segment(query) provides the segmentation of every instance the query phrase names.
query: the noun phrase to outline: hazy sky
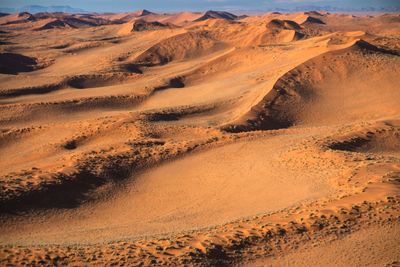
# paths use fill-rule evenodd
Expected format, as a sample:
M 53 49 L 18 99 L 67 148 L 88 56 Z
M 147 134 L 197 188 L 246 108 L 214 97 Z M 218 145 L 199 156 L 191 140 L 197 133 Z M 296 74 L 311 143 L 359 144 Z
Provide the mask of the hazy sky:
M 400 0 L 310 0 L 223 0 L 62 0 L 0 0 L 0 7 L 6 7 L 17 8 L 26 5 L 42 5 L 46 6 L 55 5 L 68 5 L 77 8 L 81 8 L 90 11 L 104 12 L 105 11 L 113 12 L 128 11 L 139 9 L 147 9 L 157 11 L 203 10 L 213 9 L 226 10 L 266 10 L 278 7 L 282 8 L 306 5 L 317 5 L 321 6 L 328 5 L 344 8 L 363 7 L 377 7 L 400 6 Z

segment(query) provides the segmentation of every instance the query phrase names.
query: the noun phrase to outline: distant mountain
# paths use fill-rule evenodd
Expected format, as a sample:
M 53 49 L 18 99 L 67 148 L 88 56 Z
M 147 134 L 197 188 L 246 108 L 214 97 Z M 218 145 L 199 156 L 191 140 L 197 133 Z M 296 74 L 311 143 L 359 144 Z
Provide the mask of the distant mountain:
M 24 12 L 28 12 L 34 14 L 34 13 L 51 12 L 55 12 L 74 13 L 86 13 L 88 12 L 82 9 L 76 8 L 75 8 L 68 6 L 48 6 L 32 5 L 28 5 L 20 8 L 0 8 L 0 12 L 9 13 Z
M 322 6 L 316 5 L 301 5 L 297 6 L 284 8 L 273 8 L 272 10 L 276 11 L 285 12 L 299 12 L 311 10 L 322 10 L 332 12 L 399 12 L 400 10 L 400 5 L 394 6 L 380 6 L 372 7 L 368 6 L 350 7 L 333 6 L 327 5 Z
M 301 5 L 284 6 L 281 5 L 265 9 L 255 10 L 228 10 L 238 15 L 249 14 L 254 15 L 269 11 L 269 12 L 276 11 L 285 13 L 296 12 L 300 12 L 312 10 L 322 10 L 332 12 L 400 12 L 400 4 L 376 6 L 361 6 L 356 7 L 334 6 L 328 5 Z M 19 8 L 0 7 L 0 13 L 8 13 L 6 14 L 21 12 L 37 13 L 48 12 L 80 13 L 91 13 L 79 8 L 75 8 L 67 5 L 53 6 L 27 5 Z M 211 18 L 217 18 L 229 20 L 241 19 L 233 14 L 225 11 L 216 11 L 208 10 L 201 19 L 203 20 Z M 133 12 L 140 16 L 152 15 L 153 13 L 144 9 Z

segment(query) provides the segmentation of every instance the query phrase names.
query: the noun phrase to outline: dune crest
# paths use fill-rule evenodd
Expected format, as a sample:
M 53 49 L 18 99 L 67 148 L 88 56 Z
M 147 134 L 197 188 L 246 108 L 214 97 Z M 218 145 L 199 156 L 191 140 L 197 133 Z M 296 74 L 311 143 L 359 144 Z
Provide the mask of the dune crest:
M 210 19 L 217 19 L 232 20 L 236 20 L 238 17 L 235 15 L 231 13 L 223 11 L 214 11 L 210 10 L 206 12 L 205 12 L 203 16 L 193 21 L 202 21 Z
M 302 64 L 287 73 L 280 78 L 260 103 L 253 107 L 249 113 L 239 120 L 247 123 L 227 127 L 233 131 L 286 128 L 290 126 L 321 122 L 325 124 L 340 121 L 353 121 L 357 119 L 364 119 L 378 117 L 381 110 L 385 113 L 392 109 L 393 114 L 400 112 L 395 103 L 399 94 L 395 93 L 395 97 L 387 91 L 395 87 L 396 81 L 392 78 L 398 75 L 400 71 L 396 67 L 396 59 L 383 58 L 379 60 L 368 61 L 383 52 L 376 47 L 363 40 L 359 40 L 347 48 L 325 53 Z M 370 107 L 362 109 L 363 98 L 370 103 L 376 103 L 376 108 Z M 389 70 L 385 70 L 385 66 L 394 66 Z M 357 74 L 354 73 L 355 64 L 357 64 Z M 353 95 L 358 95 L 358 99 L 353 99 Z M 353 86 L 348 87 L 349 83 Z
M 180 34 L 164 40 L 150 48 L 136 58 L 136 63 L 140 65 L 148 66 L 163 65 L 176 60 L 181 60 L 199 56 L 213 50 L 219 49 L 219 47 L 223 47 L 223 44 L 212 38 L 205 30 L 201 32 L 191 32 Z

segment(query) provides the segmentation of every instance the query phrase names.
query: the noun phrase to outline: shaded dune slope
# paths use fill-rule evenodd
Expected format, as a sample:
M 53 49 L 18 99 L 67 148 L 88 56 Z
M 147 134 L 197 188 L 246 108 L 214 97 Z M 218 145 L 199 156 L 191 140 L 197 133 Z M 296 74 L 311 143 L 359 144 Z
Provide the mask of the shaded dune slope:
M 0 73 L 9 74 L 16 74 L 20 72 L 26 72 L 33 71 L 35 68 L 37 64 L 37 59 L 19 54 L 13 53 L 0 53 Z
M 400 120 L 390 120 L 377 123 L 366 129 L 352 132 L 336 138 L 327 144 L 328 148 L 335 150 L 352 152 L 369 153 L 392 154 L 400 154 Z
M 254 107 L 234 125 L 229 125 L 225 129 L 235 132 L 242 131 L 284 128 L 295 125 L 318 124 L 322 125 L 388 116 L 398 113 L 400 109 L 396 102 L 400 94 L 395 77 L 400 74 L 399 57 L 393 57 L 389 54 L 364 41 L 360 40 L 348 48 L 323 54 L 310 60 L 288 72 L 277 81 L 270 92 Z
M 177 35 L 164 40 L 153 46 L 137 57 L 136 62 L 138 65 L 149 66 L 163 65 L 176 60 L 181 60 L 196 57 L 208 53 L 213 50 L 217 50 L 225 46 L 224 45 L 211 37 L 206 31 L 202 31 L 198 32 L 189 32 Z
M 301 26 L 297 23 L 296 22 L 291 20 L 287 20 L 273 19 L 267 24 L 267 28 L 271 29 L 272 30 L 280 30 L 284 29 L 289 30 L 297 30 L 301 29 Z
M 110 24 L 111 22 L 107 20 L 93 17 L 89 16 L 80 17 L 73 15 L 64 15 L 60 16 L 52 16 L 52 15 L 40 17 L 37 23 L 43 24 L 39 26 L 34 30 L 44 30 L 60 28 L 75 28 L 92 27 L 102 25 Z
M 154 22 L 148 22 L 139 19 L 139 20 L 134 21 L 132 27 L 132 31 L 138 31 L 155 30 L 171 27 L 171 25 L 164 24 L 156 21 Z
M 288 20 L 272 19 L 266 26 L 267 29 L 264 35 L 262 36 L 261 41 L 262 44 L 279 43 L 285 43 L 303 39 L 305 35 L 302 30 L 303 28 L 298 24 L 294 21 Z
M 17 24 L 29 22 L 34 21 L 37 19 L 33 15 L 27 12 L 20 12 L 22 13 L 11 14 L 3 16 L 0 19 L 0 25 L 11 24 Z
M 56 20 L 52 20 L 46 23 L 42 26 L 39 27 L 35 30 L 45 30 L 59 28 L 67 28 L 72 26 L 63 21 L 58 19 L 54 19 Z
M 209 10 L 211 11 L 208 11 L 201 17 L 193 21 L 204 21 L 210 19 L 217 19 L 234 20 L 239 18 L 235 15 L 231 13 L 223 11 L 215 11 Z

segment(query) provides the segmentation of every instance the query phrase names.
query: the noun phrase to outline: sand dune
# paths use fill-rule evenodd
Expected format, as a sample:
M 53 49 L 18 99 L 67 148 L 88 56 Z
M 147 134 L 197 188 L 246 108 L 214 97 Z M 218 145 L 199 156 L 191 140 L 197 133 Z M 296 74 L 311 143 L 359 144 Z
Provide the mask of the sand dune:
M 288 145 L 298 141 L 298 137 L 288 136 L 284 138 L 267 138 L 244 143 L 238 143 L 198 154 L 161 166 L 143 174 L 135 175 L 134 182 L 123 187 L 116 196 L 111 196 L 110 200 L 98 203 L 93 206 L 84 206 L 78 210 L 54 215 L 45 213 L 38 223 L 34 223 L 36 233 L 26 240 L 25 236 L 32 231 L 29 224 L 25 225 L 14 222 L 10 225 L 3 225 L 8 235 L 2 235 L 2 242 L 12 241 L 25 243 L 57 242 L 91 242 L 91 233 L 102 229 L 101 233 L 93 235 L 97 241 L 159 233 L 191 229 L 221 223 L 242 217 L 275 210 L 292 205 L 300 201 L 311 200 L 331 193 L 331 188 L 327 183 L 331 177 L 320 177 L 317 172 L 303 173 L 294 181 L 286 180 L 289 173 L 297 173 L 296 169 L 287 169 L 281 174 L 282 167 L 274 159 L 275 155 L 288 148 L 280 146 L 282 141 Z M 265 168 L 266 161 L 271 167 Z M 239 159 L 236 154 L 242 155 Z M 157 202 L 154 207 L 153 200 Z M 132 209 L 136 210 L 132 215 Z M 21 229 L 27 229 L 23 233 Z
M 113 14 L 115 13 L 106 14 L 102 14 L 98 16 L 104 18 L 114 21 L 116 21 L 127 22 L 139 17 L 143 17 L 149 15 L 156 14 L 147 10 L 137 10 L 133 12 L 121 13 Z
M 195 20 L 193 21 L 203 21 L 209 19 L 221 19 L 230 20 L 234 20 L 238 18 L 237 16 L 228 12 L 222 11 L 213 11 L 212 10 L 205 12 L 205 13 L 202 17 L 198 18 Z
M 275 12 L 246 17 L 220 11 L 164 13 L 140 10 L 117 14 L 22 13 L 0 16 L 0 265 L 95 265 L 170 266 L 295 265 L 365 265 L 369 264 L 394 266 L 400 260 L 395 240 L 400 212 L 400 95 L 398 78 L 400 74 L 399 14 L 359 16 L 314 11 L 289 14 Z
M 306 250 L 293 253 L 275 260 L 256 261 L 242 266 L 258 266 L 262 265 L 277 266 L 295 265 L 298 266 L 323 265 L 348 266 L 348 265 L 357 266 L 378 266 L 392 263 L 396 264 L 398 257 L 392 256 L 397 254 L 396 250 L 400 249 L 397 241 L 399 237 L 399 230 L 397 225 L 392 227 L 375 227 L 350 235 L 342 240 L 321 245 L 321 247 L 307 248 Z M 329 251 L 328 255 L 325 251 Z
M 37 62 L 35 58 L 28 57 L 23 55 L 12 53 L 1 53 L 0 56 L 0 73 L 11 74 L 16 74 L 20 72 L 26 72 L 33 71 Z
M 162 65 L 177 60 L 183 60 L 199 56 L 221 48 L 225 45 L 210 37 L 207 32 L 196 32 L 192 33 L 188 33 L 180 34 L 164 40 L 150 48 L 136 58 L 136 63 L 140 65 L 149 66 Z
M 295 22 L 290 20 L 286 20 L 272 19 L 266 26 L 267 30 L 262 39 L 262 44 L 286 43 L 299 40 L 306 36 L 301 31 L 301 26 Z
M 303 17 L 301 16 L 297 18 L 301 25 L 302 24 L 325 24 L 321 19 L 310 16 L 305 16 Z
M 293 21 L 289 20 L 285 20 L 273 19 L 267 25 L 267 29 L 268 27 L 271 31 L 274 30 L 283 30 L 281 29 L 290 30 L 298 30 L 301 28 L 300 25 Z
M 387 54 L 364 41 L 358 40 L 350 47 L 321 55 L 306 62 L 292 70 L 279 79 L 272 89 L 257 106 L 253 107 L 251 111 L 240 120 L 246 120 L 247 125 L 234 126 L 235 129 L 272 129 L 283 128 L 294 125 L 310 124 L 314 125 L 371 119 L 391 114 L 396 115 L 399 111 L 396 103 L 399 95 L 391 90 L 398 84 L 394 77 L 399 76 L 396 57 L 387 57 Z M 357 62 L 357 70 L 354 74 L 354 62 Z M 394 66 L 387 71 L 384 66 Z
M 23 12 L 21 13 L 11 14 L 3 16 L 0 19 L 0 24 L 15 24 L 27 22 L 36 20 L 35 19 L 35 17 L 31 14 L 27 12 Z
M 136 31 L 153 30 L 161 29 L 167 27 L 168 27 L 168 25 L 158 22 L 146 22 L 141 20 L 137 20 L 133 23 L 133 27 L 132 31 Z
M 61 20 L 55 19 L 56 20 L 51 20 L 48 22 L 46 21 L 43 26 L 41 26 L 36 30 L 45 30 L 57 28 L 67 28 L 72 26 L 70 25 L 65 22 Z
M 90 27 L 108 24 L 112 21 L 90 14 L 76 14 L 54 13 L 40 13 L 32 14 L 25 12 L 24 13 L 14 14 L 4 16 L 0 18 L 0 24 L 9 25 L 13 25 L 17 27 L 32 28 L 35 30 L 45 30 L 59 28 L 73 28 Z
M 182 25 L 190 23 L 197 20 L 198 19 L 202 16 L 203 16 L 203 13 L 199 12 L 180 12 L 182 13 L 173 14 L 170 16 L 162 20 L 162 22 L 166 23 L 170 23 L 176 25 Z

